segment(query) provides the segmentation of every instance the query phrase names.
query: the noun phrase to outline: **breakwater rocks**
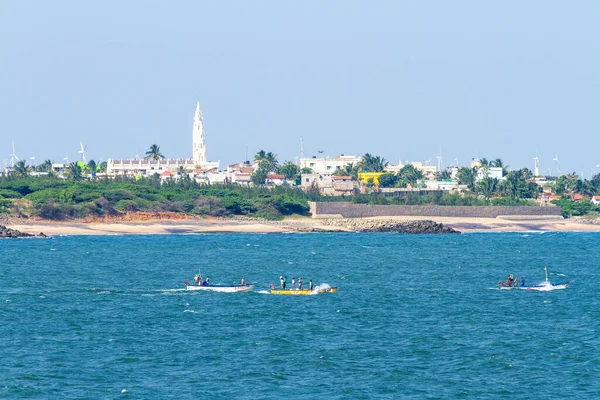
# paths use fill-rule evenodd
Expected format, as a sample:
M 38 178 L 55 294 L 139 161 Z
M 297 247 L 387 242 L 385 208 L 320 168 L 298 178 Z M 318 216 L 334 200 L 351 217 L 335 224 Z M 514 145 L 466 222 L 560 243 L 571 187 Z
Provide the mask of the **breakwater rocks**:
M 41 232 L 40 233 L 39 235 L 36 235 L 19 231 L 14 229 L 8 228 L 4 225 L 0 225 L 0 238 L 12 238 L 35 237 L 39 237 L 48 238 L 46 237 L 48 236 Z
M 461 233 L 451 227 L 446 227 L 442 224 L 430 220 L 408 221 L 378 220 L 348 219 L 331 219 L 322 221 L 323 226 L 339 227 L 356 232 L 386 232 L 416 234 L 438 234 Z

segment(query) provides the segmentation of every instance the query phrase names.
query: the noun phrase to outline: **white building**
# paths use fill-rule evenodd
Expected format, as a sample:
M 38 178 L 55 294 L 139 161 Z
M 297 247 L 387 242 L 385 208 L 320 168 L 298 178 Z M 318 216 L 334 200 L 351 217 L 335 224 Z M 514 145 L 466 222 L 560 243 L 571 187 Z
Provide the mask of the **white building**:
M 503 180 L 504 179 L 503 174 L 503 168 L 499 167 L 488 167 L 486 168 L 479 168 L 477 172 L 477 176 L 476 180 L 479 181 L 483 179 L 484 178 L 484 174 L 487 170 L 487 176 L 490 178 L 495 178 L 499 180 Z
M 331 174 L 337 170 L 343 169 L 346 165 L 350 164 L 355 165 L 361 160 L 361 157 L 343 155 L 343 154 L 335 158 L 331 158 L 327 157 L 323 158 L 311 157 L 313 158 L 300 158 L 300 168 L 309 168 L 316 174 Z
M 109 158 L 107 161 L 107 173 L 109 176 L 122 175 L 130 176 L 141 175 L 151 175 L 155 173 L 163 174 L 164 171 L 177 172 L 182 168 L 187 172 L 219 170 L 219 161 L 213 162 L 208 162 L 206 157 L 205 136 L 203 125 L 203 118 L 200 109 L 199 101 L 197 104 L 193 123 L 192 142 L 192 158 L 188 159 L 165 159 L 153 160 L 149 158 L 135 159 L 116 160 Z

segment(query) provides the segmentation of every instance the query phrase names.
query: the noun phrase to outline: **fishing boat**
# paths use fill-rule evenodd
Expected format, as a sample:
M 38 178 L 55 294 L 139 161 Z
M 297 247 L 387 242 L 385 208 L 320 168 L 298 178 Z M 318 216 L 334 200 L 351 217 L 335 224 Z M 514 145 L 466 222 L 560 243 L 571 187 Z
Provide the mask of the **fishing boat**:
M 243 277 L 241 284 L 227 285 L 214 285 L 209 283 L 208 275 L 203 282 L 202 277 L 200 270 L 198 270 L 198 274 L 194 276 L 194 283 L 184 282 L 187 290 L 200 290 L 218 292 L 232 293 L 237 292 L 244 292 L 251 291 L 256 284 L 256 282 L 246 283 Z
M 544 282 L 538 285 L 529 286 L 521 285 L 520 286 L 514 285 L 508 285 L 504 282 L 500 282 L 501 289 L 507 290 L 514 289 L 528 290 L 541 291 L 549 291 L 556 290 L 565 289 L 569 286 L 570 282 L 569 281 L 552 284 L 549 280 L 548 275 L 547 269 L 548 268 L 544 267 L 546 278 Z
M 303 295 L 312 295 L 326 293 L 334 293 L 337 291 L 337 287 L 317 287 L 312 290 L 308 289 L 278 289 L 273 285 L 271 285 L 270 290 L 270 294 L 283 295 L 292 295 L 296 296 Z
M 554 284 L 550 283 L 548 276 L 547 268 L 545 266 L 544 268 L 546 276 L 546 280 L 542 284 L 533 286 L 529 286 L 521 287 L 521 289 L 529 290 L 544 291 L 549 291 L 553 290 L 566 289 L 569 285 L 569 281 L 565 282 L 561 282 Z
M 245 284 L 229 285 L 195 284 L 197 283 L 184 282 L 187 290 L 201 290 L 219 292 L 233 293 L 234 292 L 246 292 L 252 290 L 256 284 L 256 282 L 249 283 Z

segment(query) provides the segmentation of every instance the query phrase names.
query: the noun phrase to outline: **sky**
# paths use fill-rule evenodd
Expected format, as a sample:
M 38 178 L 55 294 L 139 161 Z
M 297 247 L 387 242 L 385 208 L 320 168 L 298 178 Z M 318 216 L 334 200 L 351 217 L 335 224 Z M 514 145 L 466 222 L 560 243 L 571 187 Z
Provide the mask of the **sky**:
M 151 144 L 158 144 L 167 158 L 191 158 L 192 124 L 196 101 L 200 101 L 206 134 L 207 158 L 225 165 L 250 158 L 261 149 L 276 153 L 282 162 L 300 157 L 302 140 L 305 156 L 377 155 L 393 163 L 411 161 L 436 162 L 441 150 L 443 164 L 465 166 L 473 158 L 501 159 L 512 168 L 534 167 L 533 156 L 538 155 L 542 173 L 576 172 L 588 178 L 600 169 L 599 101 L 600 97 L 600 2 L 586 1 L 355 1 L 351 0 L 155 1 L 0 0 L 0 160 L 10 160 L 13 141 L 17 156 L 35 164 L 44 160 L 78 159 L 79 141 L 87 145 L 87 159 L 127 158 L 144 155 Z

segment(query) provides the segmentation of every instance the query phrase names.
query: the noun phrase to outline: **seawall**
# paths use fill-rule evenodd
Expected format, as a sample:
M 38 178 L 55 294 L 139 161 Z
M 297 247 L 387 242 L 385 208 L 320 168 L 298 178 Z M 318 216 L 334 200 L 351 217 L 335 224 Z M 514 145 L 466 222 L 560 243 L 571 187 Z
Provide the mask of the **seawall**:
M 488 218 L 495 218 L 503 216 L 547 216 L 557 218 L 561 216 L 561 207 L 553 206 L 446 206 L 429 205 L 425 206 L 405 205 L 379 205 L 357 204 L 349 202 L 310 202 L 310 208 L 313 218 L 352 218 L 409 216 L 455 217 Z

